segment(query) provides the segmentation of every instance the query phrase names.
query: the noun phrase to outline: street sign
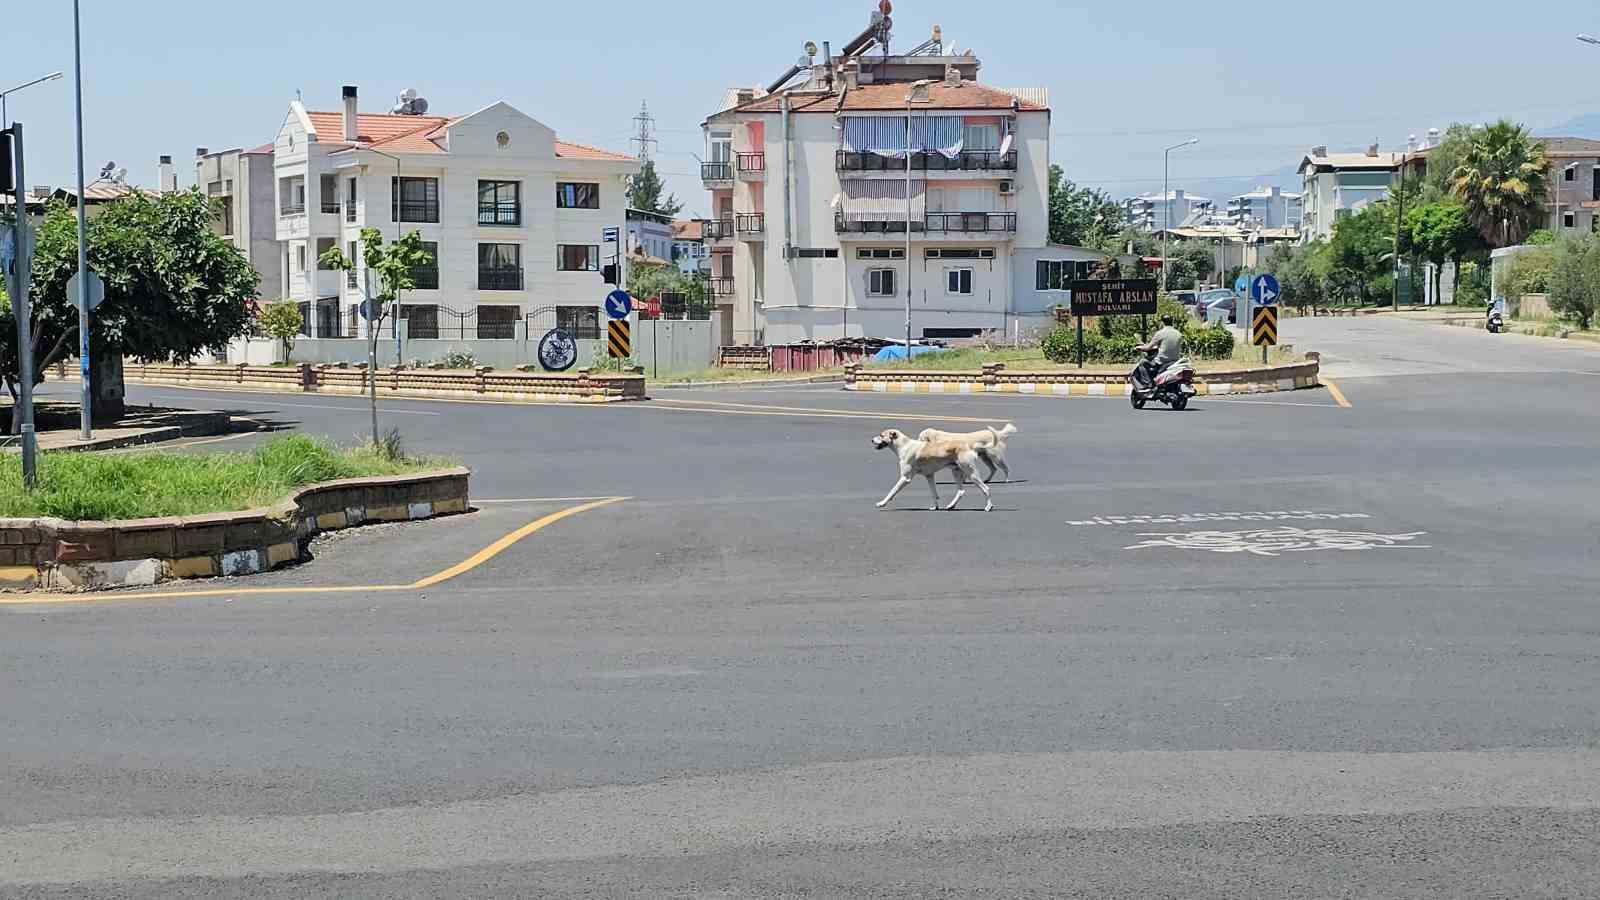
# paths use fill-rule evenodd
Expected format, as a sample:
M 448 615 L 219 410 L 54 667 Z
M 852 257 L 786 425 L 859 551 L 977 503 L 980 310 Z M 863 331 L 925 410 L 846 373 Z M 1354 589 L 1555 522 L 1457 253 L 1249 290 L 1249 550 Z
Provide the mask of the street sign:
M 553 328 L 544 335 L 538 346 L 538 356 L 541 364 L 546 370 L 559 372 L 569 370 L 577 358 L 577 342 L 571 333 L 561 328 Z
M 94 311 L 104 299 L 105 291 L 105 285 L 100 276 L 89 270 L 87 288 L 87 310 Z M 69 279 L 67 285 L 67 297 L 70 302 L 76 304 L 79 293 L 79 273 L 74 273 Z
M 1277 345 L 1278 308 L 1274 306 L 1257 306 L 1252 317 L 1251 340 L 1253 345 L 1264 347 Z
M 608 353 L 609 358 L 621 359 L 631 356 L 631 334 L 629 322 L 625 319 L 614 319 L 608 322 L 608 335 L 607 339 Z
M 368 321 L 374 320 L 378 316 L 374 313 L 378 306 L 377 300 L 369 299 L 365 299 L 360 303 L 359 308 L 360 314 L 362 318 Z
M 608 227 L 603 229 L 603 243 L 613 243 L 617 242 L 619 235 L 619 229 L 615 227 Z
M 1234 286 L 1234 291 L 1237 295 L 1242 296 L 1246 295 L 1250 288 L 1250 277 L 1244 274 L 1240 274 L 1236 279 Z
M 605 299 L 605 306 L 608 316 L 612 319 L 625 319 L 632 310 L 632 300 L 629 294 L 624 290 L 619 289 L 611 292 Z
M 1271 306 L 1276 304 L 1281 295 L 1280 286 L 1276 278 L 1269 274 L 1262 274 L 1255 277 L 1251 284 L 1250 290 L 1252 299 L 1259 305 Z
M 1153 279 L 1131 280 L 1075 280 L 1070 283 L 1072 316 L 1135 315 L 1155 314 L 1157 310 L 1157 282 Z
M 0 269 L 8 278 L 15 275 L 13 267 L 16 255 L 16 243 L 14 230 L 9 227 L 0 232 Z

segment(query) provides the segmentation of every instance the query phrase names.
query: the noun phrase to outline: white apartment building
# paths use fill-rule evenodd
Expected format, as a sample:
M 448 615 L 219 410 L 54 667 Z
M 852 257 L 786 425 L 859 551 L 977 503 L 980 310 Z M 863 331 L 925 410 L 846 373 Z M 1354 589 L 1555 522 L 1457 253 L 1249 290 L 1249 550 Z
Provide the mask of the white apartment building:
M 1066 283 L 1090 269 L 1100 253 L 1048 244 L 1047 207 L 1050 113 L 1043 89 L 1006 91 L 976 83 L 979 60 L 969 53 L 946 54 L 938 37 L 901 56 L 886 51 L 887 29 L 873 26 L 834 55 L 825 46 L 821 61 L 804 60 L 766 90 L 731 90 L 723 109 L 703 122 L 708 151 L 701 175 L 711 195 L 712 216 L 703 229 L 711 257 L 710 285 L 726 335 L 735 343 L 783 343 L 854 336 L 904 339 L 909 294 L 914 337 L 960 337 L 1045 323 L 1051 306 L 1067 302 Z
M 1230 223 L 1241 228 L 1270 229 L 1298 229 L 1302 221 L 1302 199 L 1300 193 L 1284 192 L 1277 186 L 1257 188 L 1250 192 L 1229 199 L 1227 218 Z
M 1302 240 L 1306 242 L 1331 239 L 1335 222 L 1351 214 L 1364 204 L 1383 199 L 1408 156 L 1404 152 L 1381 152 L 1375 143 L 1364 152 L 1329 153 L 1326 146 L 1314 147 L 1303 159 L 1298 170 L 1304 182 Z
M 258 297 L 270 301 L 285 297 L 285 255 L 277 236 L 277 209 L 274 199 L 275 176 L 272 144 L 248 149 L 232 149 L 213 153 L 203 147 L 195 149 L 195 185 L 218 204 L 219 216 L 213 227 L 214 231 L 231 242 L 248 259 L 259 275 Z M 162 190 L 176 189 L 176 182 L 169 157 L 162 156 L 159 176 Z
M 1189 195 L 1182 189 L 1165 192 L 1156 192 L 1126 199 L 1123 204 L 1127 224 L 1131 227 L 1146 231 L 1157 232 L 1182 226 L 1198 214 L 1204 214 L 1214 211 L 1213 201 L 1205 197 Z
M 359 112 L 356 86 L 344 86 L 341 112 L 317 112 L 293 101 L 273 144 L 275 212 L 286 296 L 307 305 L 310 334 L 329 337 L 363 337 L 366 328 L 357 311 L 363 296 L 358 275 L 320 269 L 318 259 L 335 245 L 360 262 L 359 235 L 364 227 L 376 228 L 392 241 L 401 232 L 419 231 L 434 263 L 415 272 L 417 287 L 402 297 L 411 337 L 511 338 L 517 321 L 536 312 L 584 337 L 598 337 L 598 310 L 608 289 L 601 277 L 602 258 L 615 251 L 603 244 L 603 230 L 614 227 L 626 235 L 624 183 L 640 166 L 632 157 L 558 140 L 550 128 L 503 102 L 460 117 Z

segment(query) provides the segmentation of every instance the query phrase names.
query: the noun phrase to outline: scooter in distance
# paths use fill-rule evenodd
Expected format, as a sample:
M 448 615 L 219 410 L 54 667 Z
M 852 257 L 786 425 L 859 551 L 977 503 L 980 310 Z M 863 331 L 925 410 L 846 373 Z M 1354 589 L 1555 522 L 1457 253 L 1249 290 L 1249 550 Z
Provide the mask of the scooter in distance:
M 1489 303 L 1486 317 L 1485 328 L 1490 333 L 1501 333 L 1505 331 L 1504 312 L 1503 300 Z
M 1187 359 L 1183 358 L 1170 364 L 1156 374 L 1150 383 L 1144 383 L 1140 367 L 1136 367 L 1127 377 L 1131 386 L 1130 398 L 1133 409 L 1142 410 L 1151 399 L 1166 404 L 1172 409 L 1180 411 L 1186 408 L 1189 398 L 1197 393 L 1193 383 L 1195 370 Z M 1147 360 L 1153 358 L 1156 351 L 1152 349 L 1146 352 Z

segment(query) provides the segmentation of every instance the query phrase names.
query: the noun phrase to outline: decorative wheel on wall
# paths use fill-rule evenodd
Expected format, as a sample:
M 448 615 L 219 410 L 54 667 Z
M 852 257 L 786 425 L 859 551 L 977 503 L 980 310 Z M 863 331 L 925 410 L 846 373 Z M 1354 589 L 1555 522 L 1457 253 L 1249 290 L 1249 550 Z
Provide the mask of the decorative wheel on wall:
M 549 371 L 561 372 L 570 369 L 576 362 L 578 353 L 577 342 L 572 333 L 560 328 L 552 328 L 541 338 L 538 348 L 538 357 L 542 366 Z

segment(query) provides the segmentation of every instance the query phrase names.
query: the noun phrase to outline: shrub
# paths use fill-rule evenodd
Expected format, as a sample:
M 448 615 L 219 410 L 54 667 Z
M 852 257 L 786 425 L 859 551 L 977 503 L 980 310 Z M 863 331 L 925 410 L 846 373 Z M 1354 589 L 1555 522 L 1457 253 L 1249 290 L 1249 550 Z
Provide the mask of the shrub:
M 441 360 L 446 369 L 474 369 L 477 365 L 475 357 L 472 353 L 464 351 L 453 351 L 446 354 Z
M 1041 346 L 1044 356 L 1052 362 L 1061 363 L 1076 362 L 1076 336 L 1075 329 L 1069 326 L 1058 326 L 1050 331 L 1041 342 Z
M 302 317 L 298 304 L 289 300 L 279 300 L 267 304 L 258 311 L 257 317 L 259 328 L 269 336 L 281 342 L 284 350 L 284 359 L 288 360 L 293 348 L 295 339 L 300 333 L 303 323 Z
M 1117 334 L 1109 336 L 1100 333 L 1098 329 L 1086 329 L 1084 333 L 1083 354 L 1085 362 L 1102 363 L 1118 363 L 1134 361 L 1138 355 L 1136 348 L 1140 341 L 1137 334 Z M 1075 327 L 1060 326 L 1047 335 L 1042 346 L 1046 358 L 1053 362 L 1065 364 L 1076 364 L 1078 357 L 1078 345 Z
M 1204 359 L 1227 359 L 1232 357 L 1235 344 L 1235 336 L 1230 328 L 1220 322 L 1208 327 L 1196 328 L 1186 333 L 1186 345 L 1188 354 Z

